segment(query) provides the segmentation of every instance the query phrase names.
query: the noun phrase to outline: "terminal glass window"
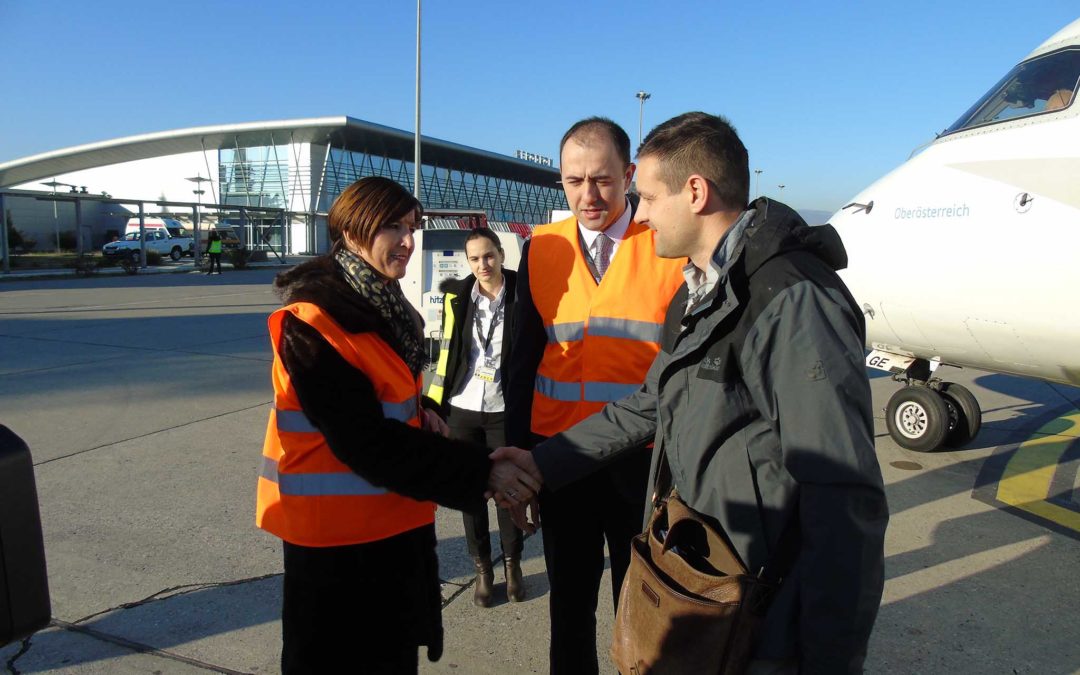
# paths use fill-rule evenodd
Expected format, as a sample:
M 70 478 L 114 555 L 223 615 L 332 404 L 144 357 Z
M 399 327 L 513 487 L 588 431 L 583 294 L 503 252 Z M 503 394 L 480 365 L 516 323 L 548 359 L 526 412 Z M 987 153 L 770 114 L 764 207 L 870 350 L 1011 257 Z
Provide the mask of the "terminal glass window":
M 484 209 L 491 221 L 535 224 L 547 222 L 551 209 L 566 209 L 564 194 L 553 181 L 549 187 L 466 171 L 452 166 L 437 166 L 422 164 L 422 201 L 426 209 Z M 405 159 L 390 157 L 374 152 L 330 147 L 323 179 L 326 204 L 330 204 L 349 184 L 365 176 L 383 176 L 396 181 L 411 191 L 413 178 L 413 163 Z
M 946 134 L 971 128 L 1037 114 L 1053 112 L 1070 106 L 1075 98 L 1080 72 L 1080 49 L 1072 48 L 1051 53 L 1020 64 L 1011 71 L 958 120 L 946 130 Z
M 289 187 L 288 146 L 263 146 L 259 147 L 226 148 L 219 151 L 219 180 L 222 202 L 229 205 L 285 208 Z

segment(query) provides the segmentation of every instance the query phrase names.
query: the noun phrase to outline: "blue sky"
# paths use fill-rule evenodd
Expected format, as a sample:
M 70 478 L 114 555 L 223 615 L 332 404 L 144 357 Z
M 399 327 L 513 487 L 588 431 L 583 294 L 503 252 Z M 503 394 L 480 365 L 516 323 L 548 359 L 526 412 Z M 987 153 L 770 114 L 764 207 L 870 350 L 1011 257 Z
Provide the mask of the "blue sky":
M 689 109 L 724 114 L 735 124 L 750 152 L 752 168 L 761 168 L 761 190 L 798 208 L 833 211 L 952 122 L 1029 51 L 1080 14 L 1076 1 L 851 3 L 837 2 L 726 2 L 550 1 L 539 3 L 474 0 L 425 0 L 423 24 L 423 133 L 508 155 L 519 148 L 556 158 L 560 134 L 578 118 L 606 114 L 624 126 L 636 144 L 639 88 L 653 94 L 644 109 L 645 129 Z M 0 58 L 7 65 L 0 80 L 0 161 L 97 140 L 196 125 L 343 114 L 407 130 L 414 128 L 415 2 L 312 0 L 146 2 L 121 0 L 0 0 Z

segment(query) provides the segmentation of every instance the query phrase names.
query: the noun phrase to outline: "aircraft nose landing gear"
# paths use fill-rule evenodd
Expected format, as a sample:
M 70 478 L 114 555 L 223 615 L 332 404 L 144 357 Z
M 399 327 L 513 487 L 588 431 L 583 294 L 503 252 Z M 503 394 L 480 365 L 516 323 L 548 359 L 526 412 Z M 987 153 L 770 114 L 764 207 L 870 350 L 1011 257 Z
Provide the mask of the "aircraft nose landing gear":
M 944 441 L 944 446 L 952 448 L 960 448 L 971 442 L 977 435 L 981 427 L 981 410 L 975 396 L 965 387 L 956 383 L 941 382 L 939 392 L 949 411 L 949 428 Z
M 894 393 L 890 399 L 886 408 L 886 422 L 890 435 L 897 444 L 907 449 L 922 452 L 930 452 L 942 446 L 949 430 L 949 411 L 941 395 L 924 385 L 910 384 Z
M 906 385 L 892 395 L 885 410 L 887 428 L 892 439 L 903 448 L 919 452 L 932 452 L 942 447 L 959 448 L 971 442 L 981 428 L 981 410 L 973 394 L 961 385 L 929 377 L 939 364 L 908 357 L 889 358 L 881 350 L 875 350 L 866 361 L 869 366 L 892 372 L 896 380 Z M 884 368 L 879 365 L 884 358 L 890 367 Z

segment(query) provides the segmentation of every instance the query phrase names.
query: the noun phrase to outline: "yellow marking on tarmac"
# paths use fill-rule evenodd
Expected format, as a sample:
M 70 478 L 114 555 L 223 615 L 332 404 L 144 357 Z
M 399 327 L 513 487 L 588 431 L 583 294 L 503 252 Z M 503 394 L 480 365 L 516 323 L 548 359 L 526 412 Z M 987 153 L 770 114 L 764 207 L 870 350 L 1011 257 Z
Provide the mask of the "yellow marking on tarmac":
M 1080 533 L 1080 513 L 1047 501 L 1050 496 L 1051 484 L 1061 458 L 1071 444 L 1079 441 L 1077 432 L 1080 428 L 1080 411 L 1075 411 L 1045 425 L 1031 438 L 1020 445 L 1008 463 L 998 484 L 996 499 L 1006 504 L 1076 531 Z

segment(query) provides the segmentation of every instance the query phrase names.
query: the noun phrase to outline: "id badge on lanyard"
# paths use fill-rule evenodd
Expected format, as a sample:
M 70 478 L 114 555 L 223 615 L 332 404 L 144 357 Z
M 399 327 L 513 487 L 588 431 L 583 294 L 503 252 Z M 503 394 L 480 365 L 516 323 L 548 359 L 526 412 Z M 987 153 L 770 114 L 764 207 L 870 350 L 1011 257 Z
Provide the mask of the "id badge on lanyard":
M 480 361 L 477 365 L 474 375 L 477 379 L 487 382 L 494 382 L 498 366 L 498 359 L 487 355 L 492 341 L 495 329 L 499 321 L 499 315 L 503 305 L 501 301 L 498 306 L 492 308 L 492 317 L 487 335 L 485 339 L 482 333 L 482 323 L 480 317 L 476 315 L 476 329 L 478 341 L 481 351 Z
M 486 382 L 494 382 L 495 377 L 498 365 L 495 358 L 488 357 L 483 357 L 483 362 L 477 366 L 475 373 L 476 378 Z

